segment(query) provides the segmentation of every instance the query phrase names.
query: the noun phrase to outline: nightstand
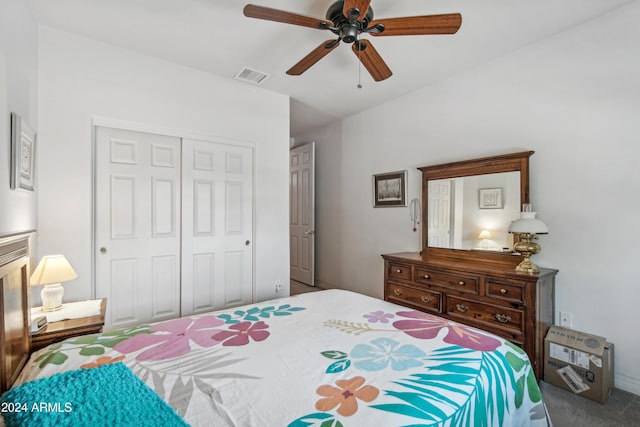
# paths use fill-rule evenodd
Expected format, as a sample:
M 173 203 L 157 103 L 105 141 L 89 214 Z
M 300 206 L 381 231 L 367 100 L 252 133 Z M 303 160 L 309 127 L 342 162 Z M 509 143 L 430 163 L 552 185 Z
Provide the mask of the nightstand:
M 55 322 L 49 322 L 47 326 L 40 331 L 31 334 L 32 351 L 38 350 L 50 344 L 64 340 L 68 338 L 89 334 L 102 332 L 105 319 L 106 303 L 106 298 L 102 298 L 100 309 L 100 314 L 91 316 L 64 320 Z

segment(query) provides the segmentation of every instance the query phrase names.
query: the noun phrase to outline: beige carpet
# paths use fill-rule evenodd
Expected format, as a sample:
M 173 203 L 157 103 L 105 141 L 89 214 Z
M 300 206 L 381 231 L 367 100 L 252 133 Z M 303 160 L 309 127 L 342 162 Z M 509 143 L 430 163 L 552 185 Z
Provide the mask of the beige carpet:
M 615 389 L 605 404 L 598 403 L 542 381 L 540 385 L 545 403 L 549 412 L 554 427 L 605 427 L 640 426 L 640 396 L 620 390 Z
M 298 282 L 294 280 L 290 280 L 290 295 L 295 295 L 309 292 L 313 292 L 318 291 L 323 289 L 316 286 L 311 286 Z

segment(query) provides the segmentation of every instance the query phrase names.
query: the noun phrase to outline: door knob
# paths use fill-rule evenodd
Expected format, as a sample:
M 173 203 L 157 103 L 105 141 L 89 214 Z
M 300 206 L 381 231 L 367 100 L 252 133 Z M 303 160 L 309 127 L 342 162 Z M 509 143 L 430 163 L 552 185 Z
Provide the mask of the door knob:
M 108 251 L 106 247 L 101 247 L 100 249 L 100 253 L 102 254 L 106 254 Z
M 251 240 L 246 240 L 245 243 L 246 246 L 249 246 L 251 242 L 249 241 Z
M 310 230 L 303 233 L 306 235 L 311 235 L 315 234 L 315 231 L 314 230 Z

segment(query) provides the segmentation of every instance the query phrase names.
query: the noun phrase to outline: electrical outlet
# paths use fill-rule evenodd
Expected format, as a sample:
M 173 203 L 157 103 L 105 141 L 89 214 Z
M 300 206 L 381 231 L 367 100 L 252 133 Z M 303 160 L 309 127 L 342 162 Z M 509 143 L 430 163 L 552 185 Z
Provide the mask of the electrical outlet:
M 572 328 L 572 313 L 566 312 L 560 312 L 560 326 L 562 326 L 568 328 Z
M 281 284 L 280 280 L 276 280 L 274 283 L 275 287 L 275 292 L 277 293 L 281 291 L 282 291 L 283 287 L 282 282 Z

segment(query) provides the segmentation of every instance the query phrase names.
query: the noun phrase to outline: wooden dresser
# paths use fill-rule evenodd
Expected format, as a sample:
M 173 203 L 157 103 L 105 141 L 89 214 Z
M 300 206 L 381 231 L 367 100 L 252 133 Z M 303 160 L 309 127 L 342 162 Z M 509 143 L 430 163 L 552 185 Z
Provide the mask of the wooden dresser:
M 544 363 L 544 338 L 548 329 L 554 322 L 554 293 L 556 269 L 541 269 L 540 273 L 533 275 L 517 273 L 512 265 L 465 259 L 460 260 L 428 258 L 416 253 L 407 252 L 382 255 L 385 261 L 384 286 L 384 298 L 389 301 L 446 318 L 493 333 L 509 340 L 524 349 L 532 362 L 537 380 L 542 378 Z

